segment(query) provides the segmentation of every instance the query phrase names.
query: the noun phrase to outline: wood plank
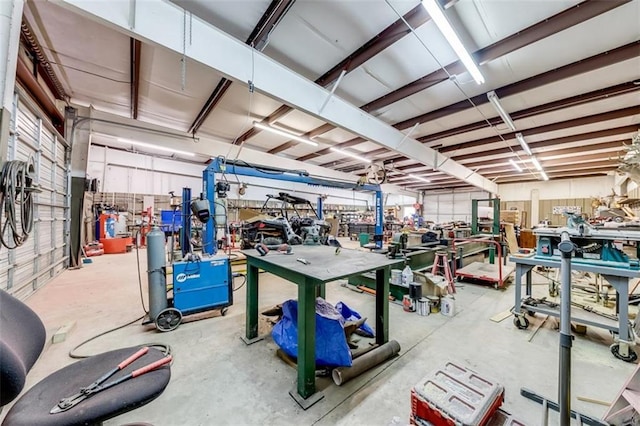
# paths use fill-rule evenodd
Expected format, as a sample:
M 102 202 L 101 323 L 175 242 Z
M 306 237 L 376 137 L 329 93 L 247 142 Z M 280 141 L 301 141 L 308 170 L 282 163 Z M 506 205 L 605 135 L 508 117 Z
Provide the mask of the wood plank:
M 513 315 L 511 311 L 511 309 L 504 311 L 496 314 L 490 318 L 491 321 L 499 323 L 500 322 Z

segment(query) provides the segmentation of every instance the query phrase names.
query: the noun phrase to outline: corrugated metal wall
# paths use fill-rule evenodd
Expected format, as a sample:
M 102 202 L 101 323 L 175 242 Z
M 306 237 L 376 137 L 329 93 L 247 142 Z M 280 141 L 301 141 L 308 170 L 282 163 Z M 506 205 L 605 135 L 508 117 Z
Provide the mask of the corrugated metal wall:
M 0 285 L 10 293 L 19 298 L 23 299 L 63 270 L 68 264 L 69 206 L 70 202 L 69 179 L 69 145 L 42 116 L 29 99 L 15 95 L 14 100 L 10 137 L 8 147 L 8 160 L 18 160 L 27 161 L 32 157 L 35 164 L 35 181 L 40 191 L 34 194 L 34 228 L 26 242 L 20 247 L 10 250 L 3 247 L 0 251 Z
M 471 222 L 471 200 L 476 199 L 485 199 L 489 198 L 489 193 L 482 191 L 474 191 L 472 192 L 454 192 L 435 194 L 425 194 L 424 199 L 424 215 L 427 220 L 439 223 L 454 221 L 464 221 Z

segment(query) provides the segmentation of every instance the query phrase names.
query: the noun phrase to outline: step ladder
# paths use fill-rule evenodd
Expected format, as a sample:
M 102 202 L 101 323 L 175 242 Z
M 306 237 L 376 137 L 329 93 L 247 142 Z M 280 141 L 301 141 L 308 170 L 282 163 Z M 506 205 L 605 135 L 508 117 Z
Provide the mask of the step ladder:
M 431 273 L 434 275 L 443 275 L 447 283 L 448 293 L 451 294 L 455 294 L 456 290 L 453 277 L 450 266 L 447 252 L 442 251 L 440 252 L 436 252 L 436 257 L 435 257 Z M 440 271 L 442 267 L 442 274 Z

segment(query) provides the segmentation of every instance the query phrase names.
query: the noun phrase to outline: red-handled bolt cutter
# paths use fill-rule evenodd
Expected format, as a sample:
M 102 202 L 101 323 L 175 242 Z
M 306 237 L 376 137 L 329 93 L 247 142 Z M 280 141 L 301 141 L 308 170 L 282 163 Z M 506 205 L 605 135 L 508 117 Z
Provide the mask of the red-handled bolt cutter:
M 97 393 L 117 385 L 128 380 L 145 374 L 171 362 L 173 357 L 170 355 L 138 369 L 120 378 L 106 384 L 102 384 L 110 377 L 117 372 L 123 369 L 147 353 L 150 348 L 144 347 L 123 361 L 114 368 L 99 378 L 87 387 L 81 388 L 79 392 L 69 397 L 61 399 L 50 411 L 50 414 L 54 414 L 69 410 L 82 401 Z

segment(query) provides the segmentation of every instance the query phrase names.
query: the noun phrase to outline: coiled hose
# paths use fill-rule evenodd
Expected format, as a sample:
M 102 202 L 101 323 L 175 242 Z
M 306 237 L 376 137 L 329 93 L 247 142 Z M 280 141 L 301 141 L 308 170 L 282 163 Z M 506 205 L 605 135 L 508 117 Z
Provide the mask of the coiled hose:
M 18 160 L 5 162 L 0 173 L 0 244 L 9 249 L 13 249 L 24 244 L 33 228 L 34 217 L 33 208 L 33 198 L 32 193 L 36 190 L 33 178 L 35 169 L 32 156 L 27 162 Z

